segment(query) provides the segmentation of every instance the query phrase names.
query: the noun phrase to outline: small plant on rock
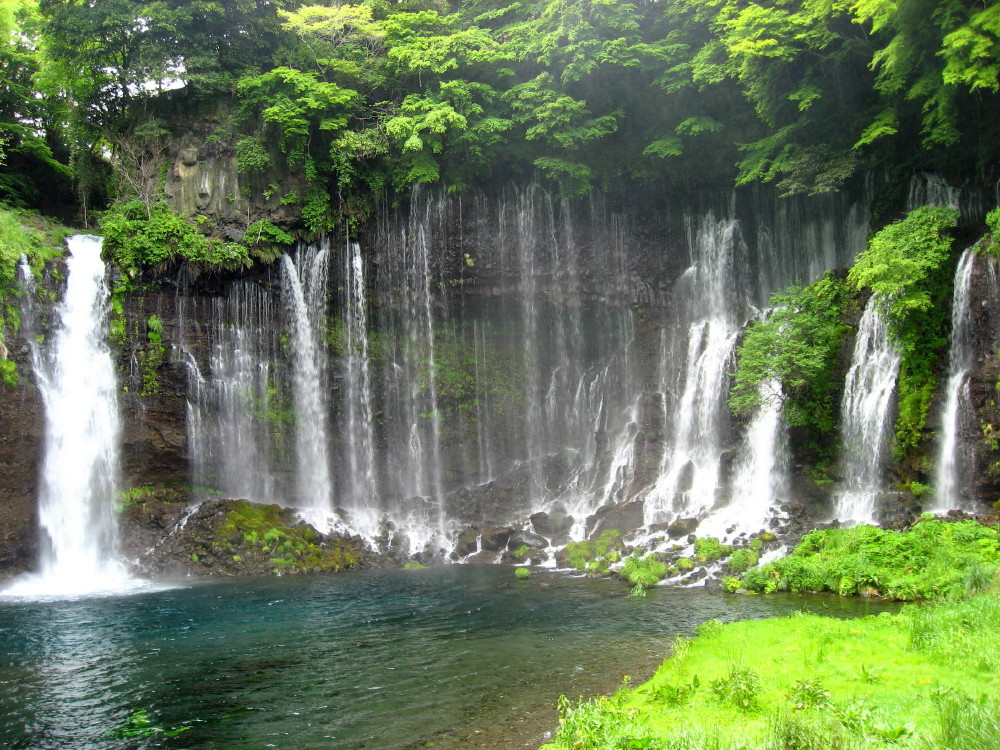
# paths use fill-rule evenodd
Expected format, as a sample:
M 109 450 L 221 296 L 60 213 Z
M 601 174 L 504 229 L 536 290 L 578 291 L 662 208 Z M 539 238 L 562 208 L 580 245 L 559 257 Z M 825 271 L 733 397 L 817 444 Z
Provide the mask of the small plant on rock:
M 724 559 L 732 553 L 732 546 L 724 545 L 714 537 L 699 537 L 694 543 L 695 558 L 698 562 L 707 563 Z
M 667 574 L 667 565 L 652 555 L 644 557 L 633 555 L 626 559 L 620 574 L 622 578 L 635 586 L 646 588 L 657 584 Z

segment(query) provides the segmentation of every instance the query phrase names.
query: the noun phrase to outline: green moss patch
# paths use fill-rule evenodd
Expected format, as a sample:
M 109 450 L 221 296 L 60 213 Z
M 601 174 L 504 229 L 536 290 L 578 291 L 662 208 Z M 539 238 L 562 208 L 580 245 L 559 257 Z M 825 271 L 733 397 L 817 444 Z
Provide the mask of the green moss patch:
M 274 505 L 260 505 L 245 501 L 235 501 L 216 531 L 213 546 L 222 547 L 239 557 L 237 561 L 255 567 L 262 565 L 276 573 L 329 573 L 359 566 L 363 556 L 360 550 L 349 541 L 338 537 L 322 535 L 311 526 L 296 519 L 292 510 Z

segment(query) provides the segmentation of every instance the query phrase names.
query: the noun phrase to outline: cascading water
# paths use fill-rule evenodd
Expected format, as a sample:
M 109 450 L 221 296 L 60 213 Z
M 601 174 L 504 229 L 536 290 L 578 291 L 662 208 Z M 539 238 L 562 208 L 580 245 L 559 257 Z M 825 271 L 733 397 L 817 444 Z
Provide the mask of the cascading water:
M 346 485 L 339 502 L 350 511 L 352 528 L 371 540 L 377 535 L 379 521 L 378 496 L 375 474 L 374 436 L 370 371 L 369 334 L 364 266 L 360 245 L 352 242 L 345 246 L 343 267 L 344 289 L 344 317 L 343 346 L 345 360 L 346 399 L 344 432 L 347 437 Z
M 188 441 L 191 447 L 192 482 L 197 491 L 210 490 L 226 497 L 243 498 L 269 503 L 279 502 L 283 496 L 274 462 L 278 432 L 286 427 L 288 409 L 283 406 L 274 365 L 277 349 L 274 332 L 277 318 L 275 306 L 266 290 L 250 283 L 233 284 L 227 296 L 212 299 L 207 334 L 210 351 L 204 374 L 185 340 L 179 344 L 187 356 L 189 390 L 187 408 Z M 179 299 L 178 308 L 183 309 L 183 301 Z
M 385 471 L 387 482 L 384 509 L 389 519 L 405 532 L 411 553 L 435 546 L 446 547 L 446 514 L 444 509 L 440 443 L 442 419 L 438 406 L 436 337 L 430 256 L 431 228 L 436 218 L 437 202 L 420 200 L 420 190 L 414 190 L 414 209 L 406 226 L 393 231 L 383 227 L 383 243 L 388 243 L 378 285 L 384 302 L 380 324 L 383 330 L 393 332 L 387 341 L 383 380 L 387 451 Z
M 116 527 L 114 513 L 120 428 L 117 408 L 115 371 L 105 339 L 108 292 L 105 282 L 105 265 L 101 258 L 102 239 L 87 235 L 70 236 L 66 296 L 58 308 L 59 324 L 46 350 L 32 341 L 32 362 L 45 410 L 45 443 L 39 502 L 39 523 L 42 534 L 40 573 L 18 581 L 4 593 L 19 595 L 84 595 L 122 588 L 129 580 L 122 564 L 116 558 Z
M 692 264 L 680 278 L 676 297 L 688 313 L 689 323 L 679 331 L 685 339 L 684 370 L 674 368 L 669 346 L 664 348 L 662 393 L 680 393 L 666 430 L 672 433 L 672 442 L 664 453 L 658 481 L 647 497 L 645 507 L 645 525 L 667 520 L 672 515 L 702 513 L 715 505 L 721 484 L 720 469 L 724 438 L 726 384 L 734 347 L 742 325 L 734 308 L 741 295 L 734 282 L 733 268 L 737 253 L 743 250 L 737 222 L 733 219 L 718 220 L 709 212 L 696 224 L 688 220 L 689 246 Z
M 788 487 L 789 454 L 780 383 L 766 380 L 761 386 L 762 404 L 747 427 L 731 479 L 730 502 L 724 507 L 710 514 L 699 526 L 699 534 L 724 538 L 736 530 L 756 532 L 767 528 L 776 506 L 787 497 Z
M 331 512 L 332 482 L 327 448 L 328 422 L 324 383 L 325 367 L 325 352 L 321 330 L 325 322 L 329 244 L 325 241 L 317 246 L 300 247 L 293 256 L 287 253 L 281 256 L 283 292 L 289 320 L 292 355 L 292 374 L 295 410 L 296 484 L 296 497 L 293 505 L 322 514 Z
M 884 489 L 884 474 L 886 453 L 891 435 L 893 397 L 901 358 L 890 339 L 886 323 L 878 308 L 878 300 L 873 294 L 867 303 L 857 330 L 851 366 L 846 377 L 841 407 L 841 435 L 843 450 L 841 471 L 845 485 L 836 498 L 834 515 L 843 522 L 867 523 L 874 521 L 878 496 Z
M 972 408 L 969 397 L 968 375 L 974 363 L 970 298 L 972 274 L 976 258 L 975 247 L 965 249 L 956 270 L 953 287 L 948 379 L 945 388 L 945 400 L 941 420 L 941 436 L 939 445 L 934 503 L 929 510 L 933 512 L 945 512 L 951 508 L 965 508 L 960 482 L 965 473 L 968 457 L 963 454 L 958 437 L 963 427 L 972 417 Z

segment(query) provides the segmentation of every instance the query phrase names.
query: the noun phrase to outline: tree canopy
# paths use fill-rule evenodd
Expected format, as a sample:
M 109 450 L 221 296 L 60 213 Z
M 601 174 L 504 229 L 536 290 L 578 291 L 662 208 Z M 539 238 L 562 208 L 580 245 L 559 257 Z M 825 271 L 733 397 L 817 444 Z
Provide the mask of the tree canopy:
M 402 0 L 305 4 L 291 0 L 91 0 L 0 0 L 0 118 L 4 155 L 20 154 L 85 181 L 123 133 L 154 116 L 172 92 L 209 108 L 221 98 L 235 100 L 242 118 L 236 123 L 242 167 L 260 169 L 261 144 L 273 144 L 306 171 L 314 197 L 312 215 L 316 227 L 336 220 L 337 196 L 375 196 L 388 187 L 404 190 L 413 182 L 440 182 L 452 189 L 520 174 L 542 173 L 572 194 L 625 181 L 660 182 L 688 188 L 720 183 L 772 182 L 784 193 L 833 192 L 857 172 L 885 166 L 995 176 L 1000 65 L 1000 7 L 994 0 L 670 0 Z M 29 190 L 5 174 L 2 197 L 30 199 Z

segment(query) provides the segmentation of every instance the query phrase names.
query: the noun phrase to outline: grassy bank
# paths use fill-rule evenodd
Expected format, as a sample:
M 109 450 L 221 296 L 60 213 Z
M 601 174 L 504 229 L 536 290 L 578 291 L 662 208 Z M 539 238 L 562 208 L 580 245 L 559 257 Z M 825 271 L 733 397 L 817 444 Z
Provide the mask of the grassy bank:
M 808 539 L 788 558 L 795 562 L 768 566 L 762 580 L 776 581 L 779 588 L 796 588 L 787 574 L 808 568 L 812 584 L 825 580 L 832 585 L 811 585 L 807 588 L 872 592 L 891 579 L 896 592 L 904 588 L 909 596 L 938 596 L 935 601 L 906 605 L 899 613 L 844 620 L 798 613 L 784 618 L 726 624 L 711 621 L 701 625 L 695 638 L 675 640 L 673 652 L 650 681 L 634 689 L 626 685 L 613 696 L 577 703 L 562 699 L 560 728 L 548 750 L 857 750 L 876 747 L 948 750 L 982 750 L 1000 747 L 1000 591 L 993 562 L 997 549 L 995 531 L 966 525 L 933 523 L 892 537 L 852 528 Z M 899 588 L 900 576 L 918 577 L 920 583 Z M 844 573 L 857 566 L 866 570 L 856 579 Z M 935 555 L 932 565 L 923 553 Z

